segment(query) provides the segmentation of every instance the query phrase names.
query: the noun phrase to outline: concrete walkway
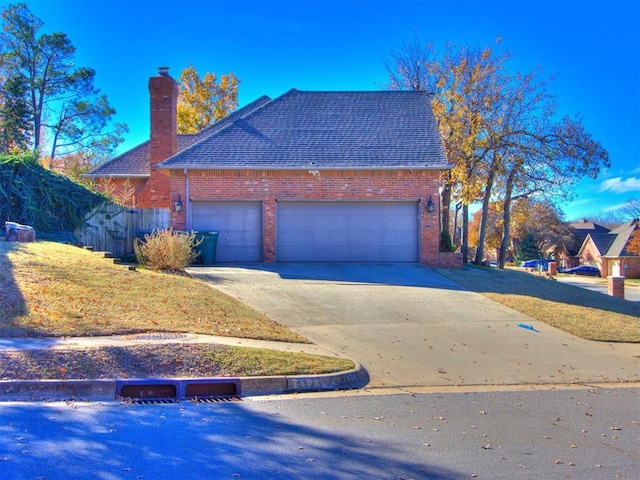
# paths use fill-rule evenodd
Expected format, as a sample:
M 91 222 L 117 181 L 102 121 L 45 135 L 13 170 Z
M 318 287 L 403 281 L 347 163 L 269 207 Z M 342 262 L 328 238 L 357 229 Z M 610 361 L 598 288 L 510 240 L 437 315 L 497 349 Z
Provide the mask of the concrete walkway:
M 246 303 L 333 353 L 352 358 L 366 367 L 374 387 L 595 383 L 640 381 L 640 345 L 591 342 L 570 335 L 464 289 L 427 268 L 414 264 L 276 264 L 224 267 L 202 267 L 189 269 L 189 273 L 214 287 Z M 537 332 L 519 327 L 520 323 L 533 326 Z
M 204 344 L 209 343 L 243 347 L 264 348 L 273 350 L 334 356 L 335 354 L 318 345 L 299 343 L 292 343 L 210 335 L 173 333 L 151 333 L 149 334 L 140 334 L 113 336 L 87 337 L 39 338 L 0 338 L 0 352 L 6 352 L 18 350 L 49 349 L 95 348 L 100 347 L 141 345 L 155 343 L 165 343 L 186 344 L 195 343 Z

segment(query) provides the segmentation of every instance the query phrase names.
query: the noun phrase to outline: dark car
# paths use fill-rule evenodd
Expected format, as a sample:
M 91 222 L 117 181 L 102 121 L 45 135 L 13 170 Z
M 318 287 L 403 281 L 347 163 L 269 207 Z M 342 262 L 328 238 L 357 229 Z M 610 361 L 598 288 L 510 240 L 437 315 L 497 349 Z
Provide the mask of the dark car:
M 565 269 L 563 273 L 570 274 L 582 275 L 591 276 L 599 276 L 602 274 L 598 268 L 584 265 L 580 266 L 567 269 Z

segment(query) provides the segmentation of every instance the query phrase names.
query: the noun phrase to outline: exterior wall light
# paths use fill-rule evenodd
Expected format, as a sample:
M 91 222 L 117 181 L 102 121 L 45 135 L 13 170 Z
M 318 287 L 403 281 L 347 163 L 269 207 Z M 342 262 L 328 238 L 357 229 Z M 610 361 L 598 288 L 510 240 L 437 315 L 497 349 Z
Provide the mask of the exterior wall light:
M 426 205 L 426 208 L 429 213 L 433 213 L 434 211 L 434 204 L 432 200 L 432 196 L 430 194 L 430 197 Z
M 180 213 L 182 209 L 183 205 L 180 194 L 177 200 L 174 205 L 176 214 L 177 213 Z

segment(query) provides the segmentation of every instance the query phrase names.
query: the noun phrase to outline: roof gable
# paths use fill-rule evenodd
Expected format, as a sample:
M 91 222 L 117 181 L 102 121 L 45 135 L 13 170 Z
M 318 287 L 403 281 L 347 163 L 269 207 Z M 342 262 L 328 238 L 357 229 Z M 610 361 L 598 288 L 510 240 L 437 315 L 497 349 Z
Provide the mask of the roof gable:
M 579 254 L 580 255 L 590 240 L 595 245 L 601 257 L 610 257 L 633 256 L 635 255 L 625 250 L 634 231 L 640 228 L 638 224 L 638 220 L 634 219 L 626 223 L 615 228 L 607 233 L 592 233 L 588 234 L 581 247 Z
M 422 91 L 318 92 L 300 91 L 293 89 L 247 114 L 235 119 L 202 140 L 160 164 L 161 169 L 306 169 L 311 167 L 319 169 L 389 169 L 400 168 L 449 169 L 430 104 L 431 95 Z
M 628 256 L 635 256 L 626 250 L 626 248 L 634 231 L 638 228 L 638 220 L 634 219 L 612 230 L 608 235 L 615 235 L 615 239 L 613 240 L 606 253 L 605 256 L 613 257 Z

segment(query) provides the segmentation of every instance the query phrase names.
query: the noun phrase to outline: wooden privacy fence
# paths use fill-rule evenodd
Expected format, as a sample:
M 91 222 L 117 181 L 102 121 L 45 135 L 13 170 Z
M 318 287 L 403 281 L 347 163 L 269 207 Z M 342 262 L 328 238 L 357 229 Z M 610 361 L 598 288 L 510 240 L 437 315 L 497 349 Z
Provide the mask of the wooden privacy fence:
M 170 218 L 170 209 L 134 209 L 111 203 L 107 203 L 96 208 L 85 217 L 85 224 L 83 228 L 75 232 L 80 244 L 84 246 L 92 246 L 95 251 L 108 251 L 119 257 L 132 252 L 134 239 L 154 230 L 160 230 L 169 228 Z

